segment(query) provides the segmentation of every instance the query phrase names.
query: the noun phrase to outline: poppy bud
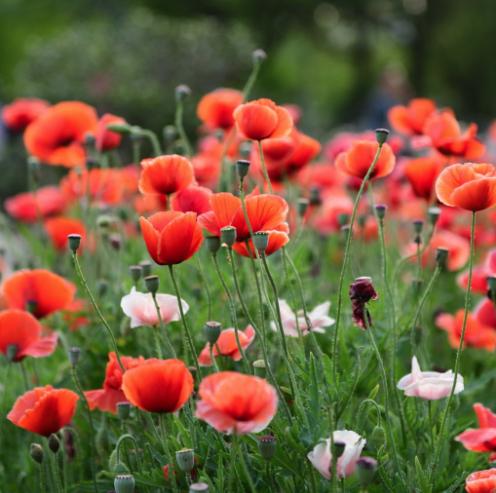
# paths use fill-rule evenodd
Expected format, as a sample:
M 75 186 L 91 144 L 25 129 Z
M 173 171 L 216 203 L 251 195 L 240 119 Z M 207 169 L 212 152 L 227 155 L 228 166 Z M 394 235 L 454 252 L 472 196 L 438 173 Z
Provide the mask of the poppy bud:
M 6 357 L 9 362 L 13 362 L 17 354 L 18 350 L 18 346 L 15 344 L 9 344 L 7 347 L 6 353 Z
M 423 224 L 424 224 L 422 220 L 414 220 L 413 223 L 414 232 L 418 235 L 420 235 L 422 232 L 423 228 Z
M 340 213 L 337 218 L 338 219 L 338 223 L 340 227 L 347 225 L 349 221 L 349 215 L 345 213 Z
M 30 455 L 33 460 L 39 464 L 43 462 L 44 455 L 43 448 L 40 444 L 36 443 L 31 443 L 30 448 Z
M 133 130 L 132 126 L 124 122 L 119 122 L 121 123 L 111 123 L 106 125 L 106 129 L 109 131 L 114 132 L 121 134 L 125 134 L 129 133 Z
M 168 125 L 164 127 L 163 132 L 163 137 L 165 141 L 167 144 L 171 144 L 176 139 L 178 134 L 177 133 L 176 127 L 173 125 Z
M 440 216 L 441 212 L 440 208 L 436 207 L 433 206 L 428 209 L 428 216 L 430 224 L 433 226 L 436 224 Z
M 114 488 L 116 493 L 134 493 L 135 489 L 135 481 L 133 476 L 129 474 L 125 474 L 121 475 L 117 475 L 114 481 Z
M 99 297 L 104 297 L 108 290 L 108 282 L 104 279 L 99 279 L 97 282 L 97 292 Z
M 131 265 L 129 268 L 130 275 L 134 283 L 138 282 L 141 277 L 142 271 L 142 269 L 140 265 Z
M 239 148 L 239 152 L 240 156 L 244 159 L 248 159 L 249 158 L 251 153 L 252 145 L 250 141 L 245 141 L 240 144 Z
M 255 65 L 259 64 L 266 60 L 267 56 L 266 52 L 262 49 L 257 49 L 253 51 L 252 56 L 252 60 Z
M 142 272 L 143 277 L 147 277 L 147 276 L 151 275 L 152 267 L 152 265 L 150 261 L 146 260 L 142 261 L 138 264 L 141 266 Z
M 191 95 L 191 90 L 188 85 L 182 84 L 178 86 L 177 86 L 175 90 L 175 95 L 177 103 L 178 102 L 184 101 L 185 99 Z
M 250 166 L 250 162 L 247 160 L 242 159 L 244 160 L 238 160 L 236 164 L 236 167 L 240 183 L 242 183 L 248 172 Z
M 49 436 L 48 441 L 48 445 L 51 451 L 55 454 L 57 453 L 60 447 L 60 443 L 58 437 L 54 434 L 53 433 Z
M 198 483 L 194 483 L 190 485 L 189 489 L 189 493 L 208 493 L 209 489 L 208 483 L 200 482 Z
M 388 129 L 383 128 L 379 128 L 375 130 L 377 142 L 378 142 L 380 146 L 384 144 L 387 140 L 390 133 Z
M 310 205 L 315 206 L 320 206 L 322 203 L 321 195 L 320 193 L 320 189 L 317 187 L 312 187 L 310 190 L 310 194 L 309 201 Z
M 157 275 L 151 275 L 144 278 L 146 287 L 148 292 L 154 295 L 158 292 L 159 286 L 159 279 Z
M 254 371 L 256 376 L 263 377 L 261 378 L 265 377 L 266 371 L 266 367 L 264 359 L 254 360 L 253 365 Z
M 367 216 L 363 215 L 359 215 L 357 219 L 358 226 L 363 229 L 366 223 Z M 342 225 L 342 227 L 347 226 L 347 223 L 346 223 Z M 347 218 L 349 216 L 345 215 L 343 215 Z M 342 219 L 344 219 L 343 217 Z
M 205 323 L 204 328 L 204 332 L 206 340 L 212 345 L 216 343 L 220 335 L 221 331 L 221 327 L 222 327 L 220 323 L 216 321 L 209 321 Z
M 87 152 L 95 149 L 96 141 L 95 135 L 91 132 L 87 132 L 84 136 L 84 145 L 87 151 Z
M 79 361 L 80 355 L 80 348 L 74 346 L 69 349 L 68 354 L 69 360 L 71 364 L 72 367 L 76 367 Z
M 266 251 L 268 244 L 269 238 L 269 234 L 266 232 L 258 232 L 253 235 L 253 243 L 258 252 L 262 254 Z
M 384 204 L 377 204 L 375 207 L 376 212 L 378 217 L 381 221 L 384 219 L 387 209 L 387 206 Z
M 448 257 L 448 249 L 444 248 L 437 248 L 436 253 L 436 264 L 441 268 L 439 269 L 445 270 Z
M 81 235 L 77 234 L 69 234 L 67 238 L 68 238 L 68 242 L 70 250 L 75 254 L 79 248 L 81 240 Z
M 309 200 L 305 198 L 299 198 L 297 202 L 297 211 L 299 216 L 302 217 L 305 215 L 308 209 L 309 204 Z
M 372 481 L 376 472 L 377 468 L 377 462 L 374 458 L 370 457 L 360 457 L 357 462 L 357 470 L 358 478 L 360 483 L 363 487 L 367 487 Z
M 178 466 L 181 471 L 189 473 L 194 467 L 194 449 L 182 449 L 176 452 L 176 459 Z
M 117 413 L 118 417 L 120 420 L 124 420 L 128 419 L 130 415 L 131 405 L 129 402 L 118 402 L 117 405 Z
M 218 251 L 220 249 L 221 241 L 220 243 L 220 238 L 216 236 L 207 236 L 205 240 L 206 242 L 207 247 L 210 252 L 215 255 Z
M 221 228 L 220 233 L 221 231 L 221 235 L 220 237 L 221 243 L 227 245 L 228 247 L 232 247 L 236 240 L 237 232 L 235 227 L 231 226 L 228 226 Z
M 260 454 L 265 460 L 271 460 L 275 454 L 276 450 L 277 441 L 274 435 L 269 434 L 259 437 L 259 442 L 258 442 Z

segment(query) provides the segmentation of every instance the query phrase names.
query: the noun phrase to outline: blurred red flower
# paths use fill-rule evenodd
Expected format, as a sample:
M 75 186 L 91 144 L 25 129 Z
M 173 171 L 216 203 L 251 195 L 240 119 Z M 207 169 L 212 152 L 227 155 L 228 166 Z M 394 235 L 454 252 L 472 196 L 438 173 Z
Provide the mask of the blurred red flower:
M 416 196 L 424 199 L 429 202 L 432 197 L 436 180 L 444 166 L 442 161 L 437 157 L 420 157 L 422 158 L 409 159 L 404 166 L 404 173 L 410 184 Z
M 95 135 L 96 141 L 96 148 L 100 151 L 107 151 L 116 148 L 120 145 L 122 138 L 121 134 L 107 129 L 107 126 L 111 124 L 125 124 L 126 122 L 124 118 L 108 113 L 106 113 L 99 119 Z
M 173 195 L 171 203 L 173 210 L 184 212 L 194 212 L 199 215 L 203 213 L 207 212 L 211 209 L 210 202 L 210 198 L 212 194 L 211 190 L 207 188 L 199 186 L 190 186 L 179 191 Z
M 43 218 L 61 213 L 65 208 L 66 204 L 66 200 L 63 194 L 59 188 L 52 186 L 48 186 L 40 188 L 34 192 L 29 192 L 21 193 L 9 198 L 5 202 L 5 208 L 10 216 L 22 222 L 31 223 Z
M 407 106 L 397 105 L 392 107 L 388 112 L 388 118 L 391 124 L 392 128 L 398 132 L 408 135 L 422 135 L 425 123 L 429 117 L 436 111 L 436 105 L 432 100 L 425 98 L 414 98 L 409 102 Z
M 234 125 L 233 111 L 243 102 L 243 94 L 237 90 L 225 88 L 219 88 L 203 96 L 198 104 L 197 111 L 198 118 L 211 130 L 220 129 L 228 130 Z
M 50 105 L 47 101 L 35 98 L 19 98 L 9 104 L 4 106 L 2 110 L 2 119 L 6 127 L 13 132 L 21 132 L 31 123 L 44 113 Z
M 67 250 L 68 238 L 67 238 L 69 234 L 79 234 L 82 238 L 82 247 L 86 237 L 86 229 L 84 223 L 78 219 L 66 217 L 57 217 L 46 220 L 44 224 L 45 230 L 50 238 L 55 249 L 62 251 Z
M 465 489 L 467 493 L 494 493 L 496 490 L 496 468 L 486 470 L 478 471 L 470 474 L 466 479 L 465 485 Z

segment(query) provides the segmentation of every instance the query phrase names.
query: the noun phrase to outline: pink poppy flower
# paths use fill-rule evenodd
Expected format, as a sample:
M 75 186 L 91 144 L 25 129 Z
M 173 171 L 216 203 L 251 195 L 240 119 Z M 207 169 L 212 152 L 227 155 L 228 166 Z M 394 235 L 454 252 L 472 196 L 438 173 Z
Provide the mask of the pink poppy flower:
M 479 428 L 475 429 L 472 428 L 468 429 L 456 437 L 455 440 L 459 441 L 468 450 L 476 452 L 492 452 L 491 457 L 493 461 L 496 450 L 496 415 L 489 409 L 477 402 L 473 407 L 477 417 Z

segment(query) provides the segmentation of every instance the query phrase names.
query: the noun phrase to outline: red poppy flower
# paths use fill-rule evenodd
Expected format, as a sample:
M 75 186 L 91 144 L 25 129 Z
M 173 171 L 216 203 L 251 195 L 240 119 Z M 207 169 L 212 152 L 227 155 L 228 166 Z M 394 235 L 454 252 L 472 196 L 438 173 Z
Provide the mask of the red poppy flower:
M 111 124 L 125 124 L 126 122 L 123 118 L 109 113 L 106 113 L 99 119 L 95 137 L 96 137 L 96 148 L 100 151 L 107 151 L 116 148 L 120 145 L 122 138 L 121 134 L 108 130 L 107 126 Z
M 269 99 L 260 99 L 239 105 L 233 113 L 236 124 L 238 130 L 245 138 L 259 141 L 264 139 L 281 137 L 289 134 L 293 127 L 293 122 L 290 114 L 285 108 L 277 105 Z
M 217 138 L 210 136 L 200 140 L 199 145 L 199 151 L 191 160 L 194 170 L 194 174 L 197 182 L 202 186 L 213 188 L 216 186 L 220 175 L 222 163 L 222 156 L 224 152 L 224 143 L 220 142 Z
M 470 474 L 466 479 L 465 485 L 465 489 L 467 493 L 492 493 L 496 492 L 496 468 L 486 470 L 478 471 Z
M 192 375 L 186 366 L 181 360 L 173 359 L 164 360 L 154 359 L 148 359 L 142 364 L 125 372 L 122 382 L 122 389 L 127 399 L 135 406 L 148 412 L 169 413 L 178 411 L 189 399 L 193 390 L 193 379 Z
M 460 126 L 451 110 L 446 110 L 434 113 L 429 117 L 424 126 L 423 133 L 430 137 L 432 145 L 438 152 L 446 156 L 468 160 L 481 158 L 485 151 L 485 146 L 476 138 L 477 130 L 477 125 L 471 123 L 466 131 L 462 133 Z
M 266 428 L 276 413 L 278 398 L 275 390 L 266 380 L 256 377 L 234 372 L 226 371 L 213 374 L 203 379 L 199 387 L 199 395 L 201 400 L 197 403 L 196 417 L 206 422 L 220 432 L 242 434 L 259 432 Z
M 10 346 L 15 346 L 16 350 L 12 361 L 20 361 L 27 356 L 38 357 L 48 356 L 53 353 L 56 347 L 58 338 L 56 332 L 46 336 L 42 336 L 42 327 L 38 320 L 26 311 L 14 309 L 9 309 L 0 312 L 0 353 L 6 355 Z
M 296 180 L 303 188 L 308 189 L 315 187 L 321 189 L 335 187 L 343 187 L 347 177 L 344 173 L 339 172 L 332 164 L 319 164 L 306 166 L 297 173 Z
M 180 263 L 192 257 L 199 249 L 203 241 L 203 237 L 201 228 L 197 222 L 195 213 L 191 212 L 184 213 L 177 211 L 167 211 L 154 214 L 148 218 L 140 217 L 140 223 L 143 236 L 150 255 L 157 264 L 162 265 L 171 265 Z
M 496 205 L 496 169 L 492 164 L 484 163 L 467 163 L 463 164 L 456 164 L 449 166 L 441 172 L 436 182 L 436 193 L 439 200 L 444 204 L 453 207 L 457 207 L 474 212 L 486 209 Z
M 142 168 L 139 183 L 139 190 L 143 193 L 166 195 L 176 192 L 189 186 L 194 183 L 194 173 L 192 163 L 187 159 L 178 155 L 168 155 L 166 156 L 160 156 L 155 158 L 145 159 L 141 162 Z
M 210 198 L 212 194 L 211 190 L 207 188 L 199 186 L 190 186 L 183 189 L 174 194 L 171 203 L 173 210 L 184 212 L 194 212 L 199 215 L 210 210 Z
M 333 188 L 329 188 L 329 193 L 324 196 L 323 203 L 315 217 L 312 221 L 312 225 L 322 234 L 326 235 L 335 232 L 339 231 L 341 227 L 340 222 L 340 216 L 343 214 L 350 215 L 353 208 L 353 202 L 350 197 L 350 196 L 345 193 L 342 188 Z
M 212 210 L 203 214 L 198 218 L 198 222 L 213 235 L 220 236 L 220 229 L 226 226 L 232 226 L 236 228 L 237 232 L 237 241 L 243 242 L 249 238 L 250 234 L 248 226 L 246 223 L 242 207 L 241 200 L 230 193 L 224 192 L 212 194 L 210 201 Z M 288 231 L 286 220 L 288 212 L 288 206 L 285 200 L 277 195 L 267 194 L 251 195 L 246 198 L 246 207 L 247 213 L 253 232 L 269 231 L 276 230 L 286 232 Z
M 242 355 L 237 345 L 235 329 L 229 328 L 222 331 L 218 339 L 213 348 L 212 352 L 214 357 L 223 356 L 231 358 L 234 361 L 238 361 L 242 359 Z M 240 345 L 245 351 L 251 344 L 255 337 L 255 332 L 252 326 L 248 325 L 244 331 L 238 329 L 238 337 Z M 207 343 L 201 352 L 198 358 L 199 364 L 202 366 L 211 366 L 213 363 L 210 356 L 210 343 Z
M 496 415 L 491 412 L 492 411 L 479 403 L 475 403 L 473 407 L 477 417 L 479 428 L 475 429 L 468 429 L 456 437 L 457 441 L 461 442 L 466 449 L 477 452 L 496 452 Z
M 16 272 L 3 282 L 2 290 L 6 303 L 9 308 L 15 308 L 23 310 L 29 309 L 35 317 L 40 318 L 44 317 L 54 312 L 66 309 L 73 301 L 76 290 L 76 286 L 63 278 L 47 270 L 39 269 L 33 270 L 23 270 Z
M 226 130 L 231 128 L 234 124 L 233 112 L 243 101 L 243 95 L 239 90 L 221 88 L 213 91 L 203 96 L 198 104 L 197 111 L 197 116 L 208 128 L 213 130 L 218 128 Z
M 43 114 L 27 127 L 24 136 L 24 142 L 28 152 L 45 163 L 52 165 L 60 165 L 68 167 L 85 166 L 85 153 L 83 145 L 85 134 L 94 133 L 98 122 L 96 111 L 93 107 L 78 101 L 68 101 L 51 106 Z
M 68 234 L 77 234 L 81 236 L 84 242 L 86 235 L 86 229 L 83 223 L 77 219 L 65 217 L 57 217 L 45 221 L 44 227 L 52 242 L 52 243 L 57 250 L 62 251 L 67 250 L 68 240 Z
M 92 390 L 84 392 L 91 410 L 98 409 L 101 411 L 115 414 L 117 410 L 117 404 L 120 402 L 126 402 L 127 400 L 121 387 L 123 374 L 114 352 L 110 352 L 108 356 L 109 360 L 106 366 L 105 378 L 101 389 Z M 136 358 L 124 356 L 121 356 L 121 362 L 126 370 L 137 367 L 146 361 L 143 357 Z
M 268 231 L 268 244 L 266 249 L 264 253 L 265 256 L 269 256 L 277 251 L 286 245 L 289 241 L 289 237 L 287 233 L 282 231 Z M 251 238 L 247 241 L 248 245 L 244 242 L 236 242 L 233 246 L 233 250 L 240 255 L 247 257 L 256 258 L 257 255 L 253 246 L 253 242 Z
M 371 141 L 359 140 L 354 142 L 349 150 L 338 155 L 334 163 L 337 169 L 349 175 L 362 179 L 364 178 L 372 163 L 378 148 L 379 143 Z M 370 178 L 371 179 L 377 179 L 389 175 L 393 170 L 395 163 L 395 156 L 390 146 L 386 142 L 382 147 L 380 154 Z
M 61 180 L 60 187 L 65 197 L 71 201 L 89 196 L 92 201 L 98 204 L 109 205 L 114 205 L 118 204 L 122 201 L 124 189 L 120 171 L 116 169 L 107 169 L 95 168 L 88 171 L 84 170 L 79 172 L 72 171 L 65 177 Z
M 15 132 L 21 132 L 31 123 L 37 119 L 42 114 L 43 114 L 50 105 L 47 101 L 35 98 L 20 98 L 15 100 L 11 103 L 3 107 L 2 112 L 2 119 L 6 127 Z
M 416 196 L 429 201 L 431 200 L 436 180 L 443 168 L 443 163 L 437 157 L 422 157 L 420 158 L 411 159 L 405 164 L 404 171 L 405 175 L 409 182 Z
M 425 98 L 413 98 L 406 107 L 401 105 L 393 106 L 388 112 L 388 118 L 394 130 L 407 135 L 421 135 L 426 121 L 436 110 L 435 104 L 432 100 Z
M 9 198 L 5 202 L 5 208 L 9 215 L 17 220 L 28 223 L 36 222 L 38 219 L 61 213 L 65 208 L 66 204 L 66 200 L 63 194 L 59 188 L 51 186 L 47 186 L 39 189 L 35 192 L 28 192 L 19 194 Z
M 17 399 L 12 409 L 7 416 L 10 421 L 17 426 L 31 432 L 47 437 L 53 433 L 57 432 L 62 428 L 70 423 L 75 413 L 77 402 L 79 398 L 77 394 L 70 390 L 66 389 L 54 389 L 52 386 L 48 385 L 44 387 L 37 387 L 25 393 Z

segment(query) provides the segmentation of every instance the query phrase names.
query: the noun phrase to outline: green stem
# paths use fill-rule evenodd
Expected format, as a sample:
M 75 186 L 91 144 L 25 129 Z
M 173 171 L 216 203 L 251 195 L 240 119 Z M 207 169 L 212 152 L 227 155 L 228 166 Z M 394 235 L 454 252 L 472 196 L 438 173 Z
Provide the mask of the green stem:
M 208 310 L 208 320 L 212 320 L 212 299 L 209 286 L 209 283 L 204 272 L 201 261 L 198 255 L 196 255 L 197 265 L 200 276 L 202 283 L 202 285 L 205 290 L 206 296 L 207 296 Z
M 243 474 L 248 484 L 248 488 L 251 493 L 257 493 L 251 476 L 247 465 L 245 459 L 242 447 L 241 439 L 238 435 L 234 434 L 233 437 L 233 447 L 234 449 L 233 454 L 234 458 L 237 454 L 239 456 L 241 468 Z
M 271 182 L 270 177 L 267 170 L 263 150 L 262 141 L 258 140 L 258 147 L 261 166 L 263 175 L 268 187 L 270 193 L 272 194 L 273 190 Z
M 180 138 L 183 144 L 187 156 L 190 157 L 194 154 L 193 153 L 191 145 L 185 131 L 183 121 L 183 113 L 184 111 L 183 102 L 180 98 L 176 103 L 175 120 L 175 125 L 177 129 Z
M 243 89 L 243 102 L 247 100 L 255 83 L 258 76 L 259 70 L 260 70 L 261 62 L 255 62 L 249 77 Z
M 140 133 L 149 140 L 152 146 L 153 152 L 155 156 L 160 156 L 162 153 L 161 146 L 159 141 L 157 137 L 153 131 L 145 129 L 141 129 Z
M 176 354 L 173 346 L 168 335 L 167 330 L 163 321 L 161 314 L 160 307 L 157 300 L 156 293 L 152 293 L 152 297 L 157 314 L 159 322 L 159 328 L 153 326 L 155 341 L 158 357 L 162 359 L 161 341 L 159 329 L 164 336 L 171 354 L 173 358 L 176 358 Z

